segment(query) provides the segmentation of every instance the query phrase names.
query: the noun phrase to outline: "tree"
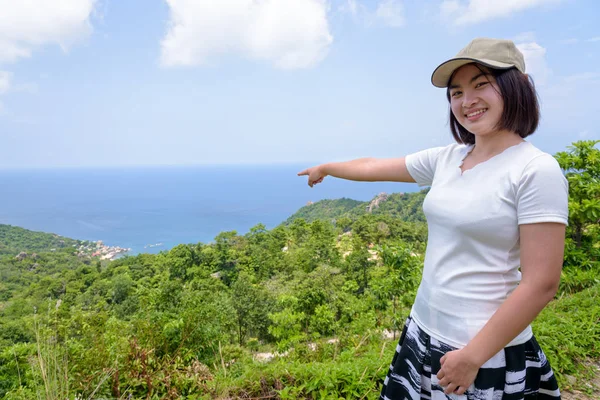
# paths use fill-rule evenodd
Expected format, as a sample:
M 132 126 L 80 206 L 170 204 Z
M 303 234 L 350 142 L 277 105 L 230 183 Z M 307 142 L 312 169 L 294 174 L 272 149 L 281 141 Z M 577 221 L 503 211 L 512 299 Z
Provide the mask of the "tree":
M 237 280 L 232 284 L 232 303 L 237 315 L 238 335 L 238 341 L 240 345 L 243 345 L 247 336 L 250 332 L 256 333 L 260 336 L 265 334 L 268 328 L 266 324 L 268 320 L 267 316 L 269 311 L 269 300 L 266 291 L 257 285 L 253 284 L 250 276 L 245 272 L 241 272 L 238 276 Z
M 315 270 L 318 266 L 325 265 L 337 266 L 341 263 L 341 258 L 336 246 L 337 235 L 335 230 L 330 222 L 325 222 L 320 220 L 316 220 L 307 225 L 303 219 L 298 219 L 293 221 L 290 227 L 292 242 L 290 260 L 294 267 L 302 270 L 308 273 Z
M 188 271 L 193 265 L 197 263 L 197 257 L 193 249 L 189 245 L 181 244 L 176 246 L 168 252 L 167 260 L 170 278 L 178 278 L 184 280 L 187 278 Z
M 569 225 L 567 229 L 567 257 L 577 252 L 582 257 L 575 257 L 572 263 L 582 262 L 586 264 L 597 261 L 600 251 L 597 247 L 600 233 L 600 150 L 596 146 L 600 140 L 577 141 L 568 147 L 568 151 L 558 152 L 555 156 L 561 168 L 565 171 L 565 175 L 569 183 Z
M 354 238 L 352 243 L 353 247 L 352 251 L 345 259 L 345 268 L 346 276 L 354 281 L 358 284 L 357 293 L 362 294 L 369 285 L 369 271 L 376 263 L 370 259 L 371 257 L 367 247 L 359 239 Z
M 246 249 L 247 257 L 246 261 L 252 273 L 256 275 L 260 280 L 270 278 L 278 268 L 282 261 L 283 257 L 283 249 L 287 241 L 286 237 L 281 235 L 281 227 L 279 230 L 272 232 L 267 231 L 265 225 L 259 224 L 250 229 L 250 231 L 245 236 L 247 243 Z
M 278 300 L 280 311 L 274 312 L 268 315 L 271 323 L 268 329 L 270 333 L 277 341 L 279 351 L 284 351 L 306 339 L 306 335 L 302 330 L 302 323 L 305 319 L 304 313 L 295 311 L 298 307 L 298 299 L 290 295 L 283 296 Z
M 342 217 L 337 218 L 335 222 L 336 227 L 340 229 L 344 232 L 347 232 L 351 230 L 352 220 L 352 219 L 346 216 L 342 216 Z
M 215 246 L 217 254 L 218 269 L 222 272 L 224 281 L 229 284 L 234 280 L 237 273 L 237 266 L 242 255 L 242 250 L 245 245 L 245 241 L 243 237 L 239 236 L 236 231 L 226 231 L 218 234 L 215 238 Z

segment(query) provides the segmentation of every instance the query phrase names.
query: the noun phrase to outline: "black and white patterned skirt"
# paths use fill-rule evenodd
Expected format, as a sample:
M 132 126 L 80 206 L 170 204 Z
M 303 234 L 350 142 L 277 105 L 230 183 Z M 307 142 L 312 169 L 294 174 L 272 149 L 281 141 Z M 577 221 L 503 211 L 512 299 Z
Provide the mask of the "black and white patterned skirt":
M 555 376 L 543 352 L 534 337 L 523 344 L 507 347 L 485 363 L 479 371 L 473 385 L 462 395 L 453 394 L 446 395 L 436 376 L 440 368 L 440 359 L 446 353 L 457 349 L 428 336 L 409 316 L 402 333 L 390 369 L 384 381 L 380 399 L 385 400 L 429 399 L 434 400 L 526 400 L 530 399 L 543 400 L 560 399 L 560 393 Z

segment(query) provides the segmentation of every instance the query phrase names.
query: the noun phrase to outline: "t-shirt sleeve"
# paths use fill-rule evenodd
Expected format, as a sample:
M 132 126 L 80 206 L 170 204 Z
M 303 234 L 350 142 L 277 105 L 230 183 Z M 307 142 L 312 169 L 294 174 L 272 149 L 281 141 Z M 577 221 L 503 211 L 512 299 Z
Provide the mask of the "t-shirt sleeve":
M 438 157 L 441 151 L 445 147 L 435 147 L 407 155 L 405 158 L 407 169 L 412 178 L 416 181 L 419 186 L 429 186 L 432 184 L 438 160 Z
M 562 223 L 568 226 L 568 183 L 557 161 L 550 154 L 545 154 L 532 159 L 525 168 L 522 174 L 517 192 L 517 212 L 518 224 L 528 224 L 546 222 Z

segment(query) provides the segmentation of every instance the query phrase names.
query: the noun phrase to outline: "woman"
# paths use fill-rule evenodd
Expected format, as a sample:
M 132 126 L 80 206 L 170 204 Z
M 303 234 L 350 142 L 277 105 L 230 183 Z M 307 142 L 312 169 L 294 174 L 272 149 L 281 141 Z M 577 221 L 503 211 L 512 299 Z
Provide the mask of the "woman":
M 539 118 L 539 108 L 533 83 L 526 74 L 523 57 L 512 41 L 481 38 L 474 40 L 455 57 L 439 65 L 432 75 L 432 84 L 446 89 L 450 107 L 450 128 L 457 143 L 444 147 L 432 148 L 397 159 L 363 159 L 315 166 L 299 173 L 307 176 L 311 187 L 329 175 L 349 180 L 415 182 L 422 186 L 432 186 L 423 203 L 429 231 L 422 281 L 382 389 L 381 399 L 560 399 L 560 393 L 552 370 L 532 333 L 530 324 L 557 292 L 563 259 L 565 230 L 568 214 L 568 186 L 558 164 L 552 156 L 539 150 L 524 139 L 536 130 Z

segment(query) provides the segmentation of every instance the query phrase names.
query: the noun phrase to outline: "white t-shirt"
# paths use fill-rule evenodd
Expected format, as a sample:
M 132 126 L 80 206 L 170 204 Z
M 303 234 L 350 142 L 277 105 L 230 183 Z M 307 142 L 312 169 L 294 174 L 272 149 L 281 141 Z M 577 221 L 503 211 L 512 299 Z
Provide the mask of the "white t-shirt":
M 411 313 L 412 318 L 430 336 L 457 348 L 462 348 L 478 333 L 520 282 L 520 254 L 519 225 L 544 222 L 568 223 L 568 184 L 556 160 L 550 155 L 541 151 L 528 142 L 524 141 L 462 173 L 460 167 L 464 159 L 473 146 L 454 144 L 422 151 L 406 156 L 406 163 L 409 173 L 420 186 L 432 186 L 422 205 L 428 224 L 428 240 L 422 280 Z M 522 344 L 531 338 L 532 332 L 530 325 L 507 346 Z

